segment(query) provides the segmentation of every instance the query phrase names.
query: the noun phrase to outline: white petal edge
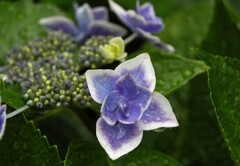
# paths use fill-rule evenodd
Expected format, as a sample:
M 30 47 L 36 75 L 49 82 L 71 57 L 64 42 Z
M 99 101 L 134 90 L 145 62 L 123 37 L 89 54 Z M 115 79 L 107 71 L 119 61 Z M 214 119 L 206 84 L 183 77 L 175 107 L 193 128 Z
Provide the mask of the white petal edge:
M 89 91 L 93 100 L 100 104 L 102 104 L 106 96 L 112 91 L 116 80 L 120 77 L 118 73 L 117 73 L 112 70 L 107 69 L 105 70 L 100 69 L 98 70 L 87 70 L 85 75 Z M 99 82 L 96 82 L 95 77 L 99 77 L 105 79 L 105 81 L 100 83 L 99 85 Z M 97 85 L 101 87 L 99 88 L 104 88 L 102 89 L 98 89 Z M 109 80 L 108 78 L 112 79 L 114 76 L 114 79 L 113 80 Z M 101 81 L 103 81 L 102 79 Z
M 147 88 L 152 92 L 154 91 L 156 84 L 156 78 L 155 73 L 150 57 L 148 53 L 143 53 L 134 58 L 126 61 L 120 64 L 115 70 L 117 72 L 121 74 L 125 71 L 127 70 L 131 72 L 132 71 L 136 68 L 140 66 L 140 65 L 144 68 L 145 72 L 145 78 L 142 78 L 143 80 L 148 82 L 150 84 L 149 87 L 145 87 Z M 133 76 L 134 78 L 136 77 L 134 76 Z
M 105 150 L 109 156 L 112 160 L 115 160 L 124 155 L 135 149 L 141 142 L 143 135 L 143 130 L 141 133 L 138 137 L 136 137 L 119 149 L 117 151 L 112 149 L 110 145 L 107 141 L 107 140 L 104 136 L 101 131 L 100 125 L 99 125 L 101 118 L 99 118 L 96 125 L 96 134 L 99 141 L 101 145 Z
M 6 107 L 8 106 L 4 105 L 0 106 L 0 107 L 4 107 L 0 109 L 4 109 L 5 110 L 0 116 L 2 119 L 2 116 L 4 121 L 3 122 L 2 130 L 0 133 L 0 140 L 1 140 L 5 131 L 6 123 Z
M 158 107 L 160 107 L 168 118 L 168 120 L 164 122 L 158 121 L 160 122 L 143 123 L 142 120 L 137 121 L 143 130 L 152 130 L 157 129 L 162 127 L 167 128 L 175 127 L 179 126 L 179 124 L 174 113 L 170 104 L 166 97 L 161 94 L 157 92 L 153 92 L 152 100 L 157 100 L 159 104 L 158 103 Z
M 122 19 L 118 16 L 121 16 L 122 14 L 122 16 L 126 14 L 126 12 L 124 8 L 123 8 L 112 0 L 108 0 L 109 5 L 111 10 L 115 13 L 116 13 L 119 18 Z

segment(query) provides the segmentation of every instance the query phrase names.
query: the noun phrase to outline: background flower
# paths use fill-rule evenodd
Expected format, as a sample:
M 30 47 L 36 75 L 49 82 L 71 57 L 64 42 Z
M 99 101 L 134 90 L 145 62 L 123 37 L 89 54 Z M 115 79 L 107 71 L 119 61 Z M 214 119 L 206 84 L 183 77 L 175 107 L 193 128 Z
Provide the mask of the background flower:
M 163 43 L 158 37 L 152 35 L 159 32 L 163 30 L 164 26 L 163 22 L 161 18 L 156 16 L 155 13 L 154 9 L 151 3 L 146 3 L 141 6 L 139 0 L 137 0 L 136 8 L 135 12 L 134 10 L 125 10 L 119 5 L 112 0 L 109 0 L 110 7 L 112 10 L 124 24 L 128 26 L 133 32 L 138 34 L 139 36 L 143 38 L 149 42 L 162 49 L 169 51 L 174 51 L 174 49 L 171 45 Z
M 178 126 L 178 123 L 168 100 L 158 92 L 154 92 L 156 82 L 155 73 L 150 58 L 148 54 L 142 54 L 134 58 L 122 63 L 114 70 L 88 70 L 86 73 L 87 84 L 91 95 L 94 100 L 102 105 L 101 110 L 101 116 L 97 123 L 96 133 L 99 141 L 102 146 L 113 160 L 118 158 L 136 148 L 140 143 L 142 138 L 143 130 L 151 130 L 163 127 L 174 127 Z
M 64 32 L 74 36 L 79 41 L 83 40 L 88 37 L 94 35 L 107 35 L 120 36 L 124 36 L 126 32 L 123 28 L 118 25 L 108 22 L 108 12 L 106 8 L 102 6 L 100 7 L 96 7 L 91 9 L 91 7 L 86 3 L 79 7 L 77 3 L 74 4 L 74 9 L 77 25 L 77 27 L 73 22 L 73 21 L 66 17 L 62 16 L 55 16 L 43 18 L 39 20 L 39 23 L 47 28 L 51 30 L 60 30 L 64 31 Z

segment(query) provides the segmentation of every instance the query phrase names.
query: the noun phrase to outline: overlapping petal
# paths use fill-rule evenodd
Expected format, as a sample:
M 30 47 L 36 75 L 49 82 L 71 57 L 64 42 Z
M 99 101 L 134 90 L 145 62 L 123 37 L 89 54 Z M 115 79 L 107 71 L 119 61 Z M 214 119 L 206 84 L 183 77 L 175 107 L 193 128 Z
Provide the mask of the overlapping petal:
M 0 108 L 0 141 L 2 138 L 5 130 L 6 122 L 6 107 L 7 109 L 6 105 L 1 105 Z
M 51 16 L 53 17 L 49 17 L 43 18 L 39 20 L 39 24 L 40 24 L 49 29 L 54 31 L 61 30 L 66 33 L 70 34 L 71 35 L 76 35 L 78 33 L 78 29 L 71 20 L 65 17 L 61 16 Z
M 139 122 L 140 125 L 143 130 L 151 130 L 163 127 L 176 127 L 179 125 L 174 113 L 173 114 L 172 108 L 169 102 L 164 96 L 157 92 L 153 92 L 153 97 L 150 105 L 146 111 L 143 114 Z
M 98 103 L 102 104 L 105 98 L 108 94 L 114 90 L 116 81 L 119 79 L 120 75 L 115 72 L 112 70 L 88 70 L 86 73 L 86 79 L 90 93 L 93 99 Z
M 138 124 L 130 124 L 130 125 L 118 123 L 112 126 L 105 122 L 103 118 L 99 118 L 97 122 L 96 134 L 99 141 L 101 145 L 105 150 L 111 159 L 115 160 L 116 159 L 126 154 L 136 148 L 140 143 L 142 139 L 143 132 Z
M 137 84 L 144 87 L 148 89 L 149 89 L 152 93 L 155 88 L 156 82 L 155 72 L 153 66 L 151 62 L 150 57 L 147 53 L 144 53 L 130 60 L 124 62 L 119 65 L 115 70 L 117 72 L 121 74 L 121 75 L 130 74 L 132 75 L 134 79 Z
M 92 9 L 93 15 L 95 20 L 103 20 L 107 21 L 108 19 L 108 11 L 106 7 L 100 6 L 102 7 L 96 7 Z
M 75 12 L 76 18 L 79 28 L 82 32 L 87 32 L 88 29 L 90 24 L 94 19 L 91 9 L 91 7 L 86 3 L 81 6 L 77 8 L 75 8 Z
M 103 21 L 93 21 L 93 23 L 92 21 L 88 30 L 88 35 L 104 35 L 108 36 L 106 35 L 113 36 L 123 36 L 128 32 L 125 29 L 120 26 L 109 22 Z

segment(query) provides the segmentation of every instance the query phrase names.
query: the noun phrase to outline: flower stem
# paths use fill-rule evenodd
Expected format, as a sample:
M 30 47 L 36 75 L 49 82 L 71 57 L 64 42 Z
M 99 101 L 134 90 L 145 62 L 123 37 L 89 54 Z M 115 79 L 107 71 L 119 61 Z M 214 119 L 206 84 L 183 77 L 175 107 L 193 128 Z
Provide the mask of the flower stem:
M 8 69 L 10 67 L 7 65 L 3 66 L 0 67 L 0 72 L 2 72 Z
M 133 41 L 137 36 L 137 33 L 134 33 L 129 36 L 124 40 L 125 44 L 126 45 Z
M 29 108 L 29 106 L 25 105 L 24 106 L 6 115 L 7 120 L 8 119 L 15 116 L 16 115 L 21 113 Z

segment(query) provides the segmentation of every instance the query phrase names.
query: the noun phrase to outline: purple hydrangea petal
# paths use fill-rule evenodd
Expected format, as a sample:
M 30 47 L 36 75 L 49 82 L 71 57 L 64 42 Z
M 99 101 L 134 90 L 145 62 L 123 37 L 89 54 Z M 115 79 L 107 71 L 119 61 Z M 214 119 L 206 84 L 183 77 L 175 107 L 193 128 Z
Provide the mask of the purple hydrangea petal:
M 136 97 L 139 92 L 139 88 L 136 83 L 133 77 L 129 74 L 124 74 L 126 75 L 121 76 L 117 82 L 116 83 L 116 87 L 119 91 L 122 96 L 123 96 L 128 100 L 133 98 Z
M 119 25 L 104 21 L 93 21 L 90 26 L 88 33 L 88 35 L 104 35 L 108 36 L 106 35 L 115 36 L 124 36 L 127 32 L 123 27 L 119 26 Z
M 174 113 L 173 114 L 172 108 L 169 102 L 164 96 L 157 92 L 153 92 L 153 96 L 152 101 L 150 105 L 146 111 L 143 114 L 139 122 L 140 125 L 143 130 L 151 130 L 156 129 L 162 127 L 175 127 L 179 126 L 179 125 Z
M 135 103 L 136 104 L 130 103 L 132 104 L 128 104 L 128 110 L 124 110 L 128 113 L 127 117 L 126 114 L 120 113 L 117 114 L 117 120 L 123 124 L 133 124 L 137 122 L 142 116 L 144 111 L 142 107 L 141 108 L 141 104 Z
M 94 20 L 103 20 L 107 21 L 108 19 L 108 11 L 106 7 L 100 6 L 102 7 L 96 7 L 92 9 L 92 13 L 93 13 Z
M 82 5 L 83 6 L 78 7 L 76 11 L 75 12 L 76 18 L 79 28 L 82 32 L 87 32 L 90 24 L 93 20 L 94 19 L 93 16 L 91 9 L 91 7 L 86 3 Z
M 120 75 L 115 72 L 112 70 L 88 70 L 86 73 L 86 78 L 89 90 L 92 97 L 96 102 L 102 104 L 105 98 L 106 97 L 107 97 L 110 92 L 114 90 L 116 81 L 119 79 Z
M 153 21 L 146 20 L 143 16 L 139 15 L 133 11 L 128 11 L 126 17 L 125 16 L 125 21 L 124 23 L 128 25 L 131 30 L 135 32 L 137 29 L 138 28 L 139 28 L 147 32 L 152 33 L 156 33 L 164 29 L 162 28 L 164 27 L 162 22 L 156 21 L 159 19 L 157 19 Z
M 144 111 L 148 108 L 150 104 L 152 99 L 152 95 L 151 91 L 150 91 L 147 89 L 143 87 L 139 87 L 138 96 L 137 94 L 135 98 L 130 100 L 129 102 L 130 106 L 132 103 L 132 105 L 136 105 L 136 104 L 140 105 L 143 111 Z
M 6 122 L 6 107 L 7 109 L 6 105 L 1 105 L 0 108 L 0 141 L 2 138 L 5 130 Z
M 61 16 L 52 16 L 54 17 L 49 17 L 43 18 L 39 20 L 39 24 L 40 24 L 49 29 L 52 30 L 56 31 L 57 30 L 62 30 L 62 31 L 71 35 L 75 35 L 78 34 L 78 29 L 71 20 L 65 17 Z
M 155 21 L 156 21 L 156 18 L 158 17 L 156 17 L 154 9 L 151 3 L 147 2 L 148 3 L 144 3 L 141 7 L 139 0 L 137 0 L 136 11 L 139 15 L 143 16 L 146 20 Z M 158 18 L 157 21 L 160 21 L 160 18 Z
M 151 34 L 138 28 L 137 31 L 137 32 L 139 35 L 140 36 L 157 47 L 162 49 L 166 51 L 173 52 L 175 51 L 175 48 L 171 45 L 165 43 L 161 41 L 158 37 L 154 36 Z
M 117 119 L 117 114 L 119 113 L 118 108 L 119 110 L 119 99 L 121 99 L 121 97 L 119 91 L 112 91 L 105 99 L 102 106 L 101 111 L 102 116 L 106 122 L 110 125 L 114 125 L 116 123 Z
M 155 72 L 153 66 L 151 62 L 150 57 L 147 53 L 144 53 L 130 60 L 124 62 L 119 65 L 115 70 L 116 71 L 122 75 L 124 75 L 128 73 L 132 75 L 134 79 L 137 84 L 144 87 L 148 89 L 149 89 L 152 93 L 155 88 L 156 82 Z
M 128 21 L 127 15 L 127 11 L 125 10 L 119 5 L 112 0 L 107 1 L 109 2 L 110 8 L 117 16 L 120 20 L 129 26 L 130 25 L 132 24 Z
M 114 160 L 126 154 L 136 148 L 140 143 L 142 139 L 143 133 L 138 124 L 133 124 L 129 125 L 118 123 L 112 126 L 105 122 L 103 118 L 99 118 L 97 122 L 96 134 L 99 141 L 101 145 L 105 150 L 111 159 Z

